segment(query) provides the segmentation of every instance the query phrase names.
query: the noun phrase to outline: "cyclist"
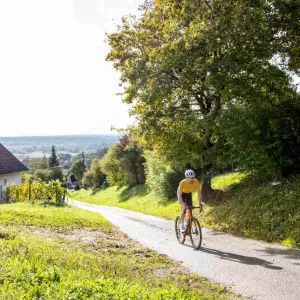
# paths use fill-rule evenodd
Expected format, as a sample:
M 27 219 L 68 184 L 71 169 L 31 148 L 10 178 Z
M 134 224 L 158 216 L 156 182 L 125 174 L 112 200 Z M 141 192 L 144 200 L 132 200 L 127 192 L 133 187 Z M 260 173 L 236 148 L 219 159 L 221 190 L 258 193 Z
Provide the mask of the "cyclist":
M 200 185 L 197 179 L 195 178 L 196 176 L 195 172 L 192 170 L 186 170 L 185 173 L 185 179 L 180 182 L 177 192 L 178 199 L 181 205 L 181 222 L 180 231 L 183 232 L 185 231 L 184 221 L 185 213 L 185 208 L 191 206 L 192 206 L 192 193 L 194 189 L 196 189 L 198 193 L 198 197 L 199 205 L 201 208 L 203 204 L 201 201 L 201 194 Z

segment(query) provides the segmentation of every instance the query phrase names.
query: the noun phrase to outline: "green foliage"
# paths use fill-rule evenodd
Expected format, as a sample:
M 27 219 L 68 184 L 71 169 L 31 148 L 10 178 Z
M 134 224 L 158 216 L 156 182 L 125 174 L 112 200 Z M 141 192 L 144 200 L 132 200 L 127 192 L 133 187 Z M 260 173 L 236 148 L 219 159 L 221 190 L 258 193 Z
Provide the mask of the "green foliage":
M 55 201 L 58 203 L 63 203 L 65 199 L 64 200 L 65 193 L 65 189 L 59 180 L 51 181 L 48 183 L 44 182 L 41 180 L 37 180 L 32 182 L 31 181 L 22 183 L 21 185 L 17 185 L 13 184 L 6 187 L 5 193 L 5 197 L 6 202 L 18 202 L 33 201 L 31 202 L 40 201 Z
M 128 184 L 122 172 L 121 160 L 120 159 L 119 153 L 117 150 L 117 145 L 112 145 L 109 149 L 107 153 L 102 159 L 100 164 L 103 171 L 107 176 L 108 182 L 113 185 L 115 184 L 120 185 L 124 185 Z
M 228 110 L 224 110 L 218 124 L 219 130 L 223 132 L 233 163 L 246 171 L 257 173 L 261 175 L 265 175 L 265 179 L 274 179 L 282 175 L 286 176 L 300 171 L 300 150 L 299 146 L 300 140 L 300 106 L 299 95 L 293 90 L 287 87 L 287 79 L 280 75 L 285 84 L 279 84 L 275 86 L 269 86 L 267 91 L 256 91 L 256 96 L 261 100 L 263 97 L 269 101 L 257 101 L 248 106 L 243 103 L 228 104 Z M 273 70 L 277 73 L 282 73 L 279 71 Z
M 86 170 L 86 166 L 82 160 L 78 160 L 73 163 L 71 168 L 71 172 L 75 177 L 78 181 L 81 181 L 83 177 Z
M 58 166 L 56 167 L 52 167 L 51 170 L 51 180 L 58 180 L 62 181 L 63 179 L 63 174 L 62 169 Z
M 38 180 L 39 179 L 43 181 L 48 182 L 52 180 L 58 180 L 62 181 L 63 179 L 63 175 L 62 171 L 60 167 L 53 167 L 50 169 L 37 169 L 34 173 L 34 179 Z
M 103 147 L 94 152 L 86 153 L 84 154 L 84 158 L 86 166 L 89 168 L 91 167 L 91 162 L 92 164 L 93 159 L 97 159 L 101 158 L 107 153 L 108 149 L 108 147 Z M 80 160 L 82 160 L 82 153 L 78 153 L 80 154 L 75 155 L 72 159 L 73 162 Z
M 212 184 L 215 189 L 225 189 L 225 190 L 229 187 L 235 184 L 237 184 L 246 177 L 246 175 L 245 173 L 241 173 L 235 172 L 237 173 L 230 173 L 214 176 L 212 179 Z
M 223 189 L 226 201 L 214 206 L 206 205 L 205 213 L 200 215 L 201 225 L 209 228 L 236 233 L 245 236 L 272 242 L 280 243 L 289 247 L 296 247 L 300 248 L 300 234 L 299 230 L 300 212 L 298 197 L 300 185 L 300 177 L 290 181 L 286 181 L 279 186 L 272 186 L 268 183 L 261 186 L 253 185 L 253 180 L 244 174 L 235 173 L 216 176 L 212 178 L 212 187 L 218 189 Z M 74 192 L 71 198 L 91 203 L 114 206 L 173 219 L 179 214 L 180 206 L 176 200 L 167 202 L 160 202 L 155 195 L 147 192 L 146 186 L 139 186 L 129 190 L 112 187 L 105 190 L 94 193 L 87 191 Z M 194 203 L 197 195 L 193 194 Z
M 52 179 L 53 175 L 52 171 L 48 169 L 37 169 L 34 173 L 34 177 L 36 180 L 39 179 L 43 181 L 48 182 Z
M 119 149 L 123 152 L 122 154 L 121 163 L 123 171 L 126 175 L 128 182 L 128 186 L 131 187 L 136 186 L 136 185 L 145 183 L 144 157 L 142 156 L 142 152 L 141 148 L 138 147 L 136 143 L 131 140 L 129 140 L 128 142 L 127 140 L 125 147 L 121 148 L 119 144 Z
M 223 168 L 234 162 L 247 170 L 263 172 L 269 168 L 272 172 L 289 171 L 298 157 L 299 131 L 297 118 L 298 108 L 293 115 L 287 107 L 298 107 L 296 93 L 293 89 L 290 78 L 285 71 L 287 67 L 284 56 L 290 58 L 290 68 L 297 66 L 299 48 L 296 34 L 299 23 L 295 21 L 299 6 L 293 1 L 275 1 L 272 5 L 267 1 L 194 1 L 154 0 L 144 5 L 141 18 L 125 17 L 122 24 L 115 33 L 109 34 L 108 39 L 111 49 L 107 58 L 121 74 L 121 83 L 124 88 L 123 101 L 132 105 L 131 113 L 136 116 L 139 121 L 137 128 L 131 129 L 131 133 L 136 135 L 144 147 L 155 150 L 174 164 L 183 167 L 188 164 L 201 170 L 207 187 L 214 169 Z M 282 55 L 281 63 L 274 64 L 275 55 Z M 239 120 L 245 124 L 239 126 Z M 284 170 L 280 168 L 285 164 Z
M 127 185 L 131 187 L 136 185 L 145 183 L 144 159 L 142 155 L 142 151 L 135 142 L 129 136 L 125 136 L 120 139 L 118 143 L 110 147 L 107 153 L 101 160 L 100 164 L 103 171 L 107 176 L 109 184 L 115 185 Z
M 53 144 L 51 151 L 51 155 L 49 159 L 49 167 L 52 168 L 59 166 L 59 162 L 57 157 L 54 145 Z
M 174 170 L 170 165 L 163 157 L 159 156 L 154 152 L 148 150 L 145 154 L 146 161 L 145 165 L 146 177 L 147 178 L 146 182 L 151 192 L 157 196 L 160 199 L 164 201 L 174 198 L 176 196 L 176 192 L 180 181 L 184 178 L 184 173 Z
M 227 193 L 227 201 L 219 206 L 213 207 L 207 211 L 205 218 L 208 226 L 214 228 L 237 233 L 250 237 L 264 240 L 270 242 L 280 243 L 289 247 L 296 247 L 300 248 L 300 232 L 299 228 L 300 218 L 300 206 L 299 201 L 297 201 L 300 190 L 300 180 L 299 178 L 288 181 L 284 181 L 280 186 L 272 186 L 268 183 L 260 186 L 248 186 L 249 179 L 245 178 L 239 185 L 233 186 Z
M 276 40 L 274 40 L 274 47 L 283 57 L 283 59 L 288 59 L 288 65 L 289 69 L 294 71 L 299 74 L 300 64 L 300 48 L 299 33 L 300 27 L 299 23 L 300 7 L 298 0 L 288 0 L 284 1 L 280 0 L 274 0 L 271 7 L 277 12 L 269 15 L 270 21 L 273 27 L 278 34 Z
M 58 202 L 56 203 L 64 202 L 65 188 L 64 188 L 59 180 L 54 180 L 56 181 L 51 181 L 47 184 L 45 186 L 44 184 L 46 193 L 45 196 L 47 197 L 46 199 L 52 200 Z
M 41 157 L 43 158 L 30 158 L 28 165 L 30 172 L 33 173 L 37 170 L 39 170 L 43 169 L 43 170 L 48 168 L 48 162 L 45 156 Z
M 89 171 L 85 172 L 83 179 L 84 185 L 94 188 L 100 188 L 105 180 L 106 178 L 105 174 L 101 171 L 100 160 L 101 159 L 93 159 L 91 163 L 91 166 Z

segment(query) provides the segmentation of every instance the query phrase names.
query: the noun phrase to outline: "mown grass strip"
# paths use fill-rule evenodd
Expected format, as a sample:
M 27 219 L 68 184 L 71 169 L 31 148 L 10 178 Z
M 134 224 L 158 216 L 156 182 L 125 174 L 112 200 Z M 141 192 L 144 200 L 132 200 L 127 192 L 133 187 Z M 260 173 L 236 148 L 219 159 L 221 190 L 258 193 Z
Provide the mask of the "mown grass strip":
M 68 205 L 60 207 L 53 204 L 49 204 L 45 203 L 41 204 L 19 203 L 9 204 L 0 205 L 0 225 L 27 225 L 60 228 L 80 228 L 87 227 L 104 231 L 111 231 L 114 227 L 104 218 L 98 214 L 82 210 Z

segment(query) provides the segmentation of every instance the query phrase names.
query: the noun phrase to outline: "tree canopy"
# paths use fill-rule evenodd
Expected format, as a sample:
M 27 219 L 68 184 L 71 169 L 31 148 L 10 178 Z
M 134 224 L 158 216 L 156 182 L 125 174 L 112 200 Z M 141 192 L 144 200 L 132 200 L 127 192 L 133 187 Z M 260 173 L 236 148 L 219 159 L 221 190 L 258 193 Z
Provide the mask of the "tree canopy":
M 254 151 L 262 152 L 256 156 L 265 167 L 279 168 L 278 160 L 282 155 L 283 148 L 276 146 L 276 141 L 282 145 L 285 139 L 275 139 L 284 132 L 274 129 L 284 119 L 289 119 L 288 111 L 281 111 L 291 103 L 298 109 L 299 96 L 292 84 L 287 70 L 299 71 L 299 45 L 295 42 L 298 38 L 299 22 L 292 23 L 296 20 L 295 11 L 299 11 L 299 3 L 295 1 L 271 1 L 255 0 L 249 1 L 231 0 L 227 1 L 175 0 L 156 0 L 145 2 L 141 9 L 143 17 L 139 18 L 131 16 L 125 17 L 117 32 L 107 35 L 111 50 L 107 58 L 114 63 L 114 67 L 121 72 L 121 82 L 124 88 L 123 101 L 132 105 L 131 113 L 138 119 L 138 126 L 131 132 L 145 148 L 153 149 L 180 167 L 188 165 L 202 170 L 203 185 L 210 189 L 210 177 L 214 169 L 226 166 L 234 161 L 243 161 L 237 150 L 244 149 L 243 156 L 253 150 L 252 138 L 259 147 Z M 298 136 L 299 130 L 299 123 L 293 119 L 286 127 Z M 242 128 L 239 123 L 241 117 L 245 122 L 244 126 L 251 129 L 243 131 L 234 128 Z M 268 157 L 275 146 L 278 151 L 275 159 Z M 246 144 L 239 148 L 236 142 L 242 136 Z M 293 133 L 293 147 L 297 147 L 298 140 Z M 265 120 L 265 125 L 261 127 L 261 120 Z

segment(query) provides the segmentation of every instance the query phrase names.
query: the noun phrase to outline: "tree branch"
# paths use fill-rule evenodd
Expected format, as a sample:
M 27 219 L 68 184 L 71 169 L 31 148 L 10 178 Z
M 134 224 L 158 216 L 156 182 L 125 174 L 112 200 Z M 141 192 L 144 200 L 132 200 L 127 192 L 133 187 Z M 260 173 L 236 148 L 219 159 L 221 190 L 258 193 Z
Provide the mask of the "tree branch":
M 214 11 L 212 7 L 209 2 L 209 1 L 206 0 L 204 1 L 210 10 L 212 10 L 212 13 Z

